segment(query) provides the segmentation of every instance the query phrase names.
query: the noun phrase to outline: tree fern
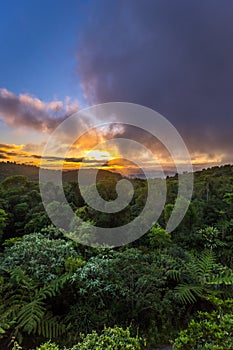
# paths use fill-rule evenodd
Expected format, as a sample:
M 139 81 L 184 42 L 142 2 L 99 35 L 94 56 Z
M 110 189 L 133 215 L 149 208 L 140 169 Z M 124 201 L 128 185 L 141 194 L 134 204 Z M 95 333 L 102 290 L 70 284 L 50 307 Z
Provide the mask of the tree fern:
M 175 289 L 177 299 L 183 304 L 192 303 L 196 301 L 197 297 L 197 296 L 202 297 L 204 292 L 204 288 L 200 286 L 188 284 L 179 284 Z
M 224 270 L 224 267 L 216 263 L 216 254 L 212 251 L 203 251 L 199 257 L 194 256 L 190 254 L 190 259 L 188 263 L 187 263 L 183 272 L 183 281 L 175 289 L 175 293 L 176 297 L 180 302 L 184 304 L 191 303 L 196 301 L 198 297 L 205 297 L 209 294 L 215 294 L 219 291 L 217 289 L 213 290 L 208 287 L 211 285 L 233 284 L 233 272 Z
M 49 298 L 55 297 L 60 290 L 68 280 L 70 276 L 66 274 L 44 286 L 40 287 L 38 282 L 25 275 L 24 272 L 17 268 L 12 271 L 10 277 L 6 290 L 10 290 L 11 291 L 6 293 L 2 301 L 2 306 L 0 318 L 0 325 L 3 333 L 5 329 L 13 328 L 15 335 L 21 335 L 24 333 L 29 334 L 39 335 L 49 339 L 59 336 L 65 332 L 66 328 L 64 324 L 60 322 L 59 318 L 54 316 L 48 309 L 46 301 Z M 6 326 L 2 326 L 3 322 Z
M 18 327 L 28 334 L 35 333 L 39 324 L 43 318 L 46 310 L 43 302 L 39 299 L 35 299 L 28 303 L 21 308 L 17 316 L 16 322 Z
M 202 253 L 196 263 L 199 269 L 199 276 L 201 277 L 206 276 L 206 277 L 210 276 L 211 273 L 216 262 L 216 256 L 214 252 L 212 251 L 207 251 Z
M 224 272 L 217 275 L 218 276 L 213 276 L 213 277 L 210 281 L 206 282 L 210 285 L 233 285 L 233 272 L 231 271 L 224 271 Z
M 175 281 L 180 281 L 182 274 L 182 272 L 177 270 L 169 270 L 166 272 L 166 276 L 171 278 Z
M 38 325 L 37 332 L 37 334 L 42 336 L 45 338 L 49 339 L 53 338 L 57 338 L 63 334 L 66 333 L 68 326 L 61 322 L 61 320 L 57 317 L 55 317 L 51 314 L 53 313 L 47 313 L 45 316 Z

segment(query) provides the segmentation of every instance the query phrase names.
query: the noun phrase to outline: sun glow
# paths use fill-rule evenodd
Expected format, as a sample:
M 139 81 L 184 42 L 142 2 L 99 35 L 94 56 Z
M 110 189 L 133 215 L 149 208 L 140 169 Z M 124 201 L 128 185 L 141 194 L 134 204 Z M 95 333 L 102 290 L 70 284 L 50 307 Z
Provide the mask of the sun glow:
M 90 151 L 86 151 L 85 154 L 86 154 L 85 158 L 91 160 L 101 161 L 102 160 L 106 161 L 111 160 L 115 157 L 111 155 L 110 154 L 108 151 L 98 150 L 92 150 Z

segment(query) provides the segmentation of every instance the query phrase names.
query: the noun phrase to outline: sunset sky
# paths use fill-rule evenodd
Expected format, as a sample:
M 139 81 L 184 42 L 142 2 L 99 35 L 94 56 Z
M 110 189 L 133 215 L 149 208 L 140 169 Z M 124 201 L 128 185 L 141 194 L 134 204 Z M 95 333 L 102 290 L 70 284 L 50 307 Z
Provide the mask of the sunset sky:
M 61 0 L 33 0 L 0 1 L 0 160 L 39 165 L 41 153 L 49 136 L 60 122 L 80 109 L 99 103 L 117 101 L 137 103 L 151 108 L 159 112 L 173 124 L 182 136 L 190 152 L 194 169 L 223 164 L 232 163 L 233 133 L 233 2 L 229 0 L 222 1 L 216 0 L 123 0 Z M 98 162 L 109 168 L 133 168 L 132 164 L 115 160 L 121 158 L 121 150 L 112 144 L 108 149 L 101 147 L 89 153 L 96 142 L 101 142 L 112 136 L 129 138 L 133 137 L 143 143 L 148 142 L 148 135 L 134 128 L 115 127 L 108 129 L 93 130 L 74 144 L 65 163 L 66 168 L 78 167 L 83 158 L 89 167 L 98 166 Z M 163 164 L 169 168 L 170 157 L 161 145 L 156 144 L 157 155 Z M 134 149 L 131 153 L 131 160 L 142 157 L 147 167 L 153 169 L 149 156 Z M 59 154 L 51 154 L 51 158 L 47 160 L 48 167 L 55 167 L 59 159 Z M 66 142 L 65 137 L 60 143 Z

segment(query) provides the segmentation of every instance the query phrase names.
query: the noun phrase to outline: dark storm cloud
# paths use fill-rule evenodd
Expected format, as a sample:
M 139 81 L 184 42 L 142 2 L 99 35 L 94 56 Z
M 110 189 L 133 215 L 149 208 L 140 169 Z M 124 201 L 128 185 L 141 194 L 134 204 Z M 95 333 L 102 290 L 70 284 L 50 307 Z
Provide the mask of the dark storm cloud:
M 98 1 L 90 16 L 90 22 L 80 40 L 78 51 L 78 69 L 85 94 L 90 103 L 116 101 L 124 101 L 138 103 L 153 108 L 169 119 L 181 134 L 192 152 L 223 154 L 222 161 L 232 161 L 233 139 L 232 135 L 233 127 L 233 2 L 229 0 L 222 1 L 216 0 L 195 1 L 179 0 L 155 0 L 147 1 L 132 0 L 120 1 Z
M 63 161 L 70 163 L 82 163 L 93 164 L 102 163 L 102 161 L 85 159 L 82 157 L 69 157 L 65 158 L 65 159 L 61 157 L 51 156 L 43 156 L 43 157 L 39 155 L 28 155 L 28 157 L 31 157 L 37 159 L 41 159 L 52 162 Z

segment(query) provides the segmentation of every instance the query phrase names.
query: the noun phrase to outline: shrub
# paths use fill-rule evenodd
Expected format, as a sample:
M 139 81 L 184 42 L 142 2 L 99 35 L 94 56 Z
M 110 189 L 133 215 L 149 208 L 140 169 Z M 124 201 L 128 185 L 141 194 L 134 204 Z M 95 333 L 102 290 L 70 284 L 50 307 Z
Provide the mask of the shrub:
M 81 342 L 73 346 L 71 350 L 94 350 L 92 349 L 99 350 L 141 350 L 140 343 L 140 339 L 137 337 L 132 337 L 128 328 L 125 330 L 119 327 L 115 327 L 113 328 L 105 328 L 100 335 L 95 331 L 85 336 L 81 335 L 82 339 Z
M 37 346 L 36 350 L 59 350 L 59 348 L 55 343 L 51 343 L 50 341 L 48 342 L 47 342 L 41 345 L 40 345 L 39 349 Z
M 218 302 L 218 309 L 210 313 L 206 312 L 199 312 L 196 320 L 192 320 L 189 324 L 188 328 L 180 332 L 179 337 L 175 341 L 173 347 L 174 350 L 205 350 L 209 349 L 214 350 L 220 350 L 233 349 L 233 300 L 229 300 L 224 302 L 222 301 Z M 229 311 L 225 311 L 227 306 L 228 310 Z
M 3 268 L 10 271 L 15 268 L 20 267 L 26 274 L 30 275 L 44 283 L 46 283 L 56 278 L 60 275 L 65 272 L 65 265 L 69 257 L 77 258 L 77 254 L 74 249 L 71 241 L 66 241 L 62 239 L 50 239 L 38 233 L 23 236 L 22 240 L 15 240 L 13 245 L 6 248 L 3 256 L 2 265 Z

